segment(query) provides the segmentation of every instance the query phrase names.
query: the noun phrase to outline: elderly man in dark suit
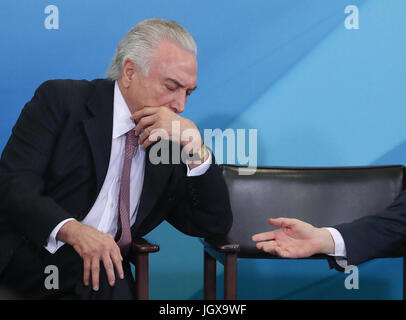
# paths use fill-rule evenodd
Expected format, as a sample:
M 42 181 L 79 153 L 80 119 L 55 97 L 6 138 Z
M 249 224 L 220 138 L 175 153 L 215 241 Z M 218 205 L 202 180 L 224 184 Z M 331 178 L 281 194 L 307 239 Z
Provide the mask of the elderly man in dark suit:
M 226 185 L 210 151 L 204 145 L 197 127 L 191 120 L 181 117 L 188 97 L 196 87 L 197 74 L 196 45 L 189 33 L 177 23 L 158 19 L 149 19 L 139 23 L 121 40 L 107 73 L 108 78 L 91 81 L 58 80 L 45 82 L 36 91 L 31 101 L 27 103 L 14 127 L 0 162 L 0 284 L 12 289 L 18 295 L 29 298 L 94 298 L 109 299 L 117 297 L 132 298 L 131 273 L 126 257 L 132 238 L 145 235 L 165 219 L 185 234 L 196 236 L 220 235 L 227 233 L 233 222 Z M 59 269 L 59 290 L 49 290 L 44 286 L 45 268 L 51 264 Z M 176 150 L 183 150 L 182 157 L 174 157 Z

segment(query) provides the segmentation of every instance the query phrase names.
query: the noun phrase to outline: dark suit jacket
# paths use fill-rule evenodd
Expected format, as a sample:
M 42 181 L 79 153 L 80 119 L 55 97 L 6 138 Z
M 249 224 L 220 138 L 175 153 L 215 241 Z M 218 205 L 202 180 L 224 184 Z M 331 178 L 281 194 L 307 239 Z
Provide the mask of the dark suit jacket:
M 403 191 L 388 208 L 378 214 L 364 217 L 349 223 L 334 226 L 341 234 L 344 240 L 346 248 L 348 265 L 357 265 L 375 258 L 394 257 L 399 257 L 406 256 L 406 191 Z M 338 270 L 343 271 L 335 262 L 335 259 L 329 257 L 329 264 Z
M 92 207 L 103 184 L 109 164 L 112 136 L 114 82 L 102 79 L 91 81 L 57 80 L 44 82 L 36 91 L 31 101 L 26 104 L 17 122 L 13 128 L 11 136 L 3 152 L 0 162 L 0 273 L 23 238 L 39 246 L 44 246 L 53 228 L 64 219 L 70 218 L 83 219 Z M 153 229 L 165 219 L 181 231 L 191 236 L 203 236 L 225 234 L 231 226 L 232 220 L 228 191 L 221 172 L 217 165 L 212 164 L 204 175 L 196 177 L 187 177 L 185 164 L 151 164 L 147 155 L 144 183 L 136 221 L 132 228 L 133 237 L 143 236 Z

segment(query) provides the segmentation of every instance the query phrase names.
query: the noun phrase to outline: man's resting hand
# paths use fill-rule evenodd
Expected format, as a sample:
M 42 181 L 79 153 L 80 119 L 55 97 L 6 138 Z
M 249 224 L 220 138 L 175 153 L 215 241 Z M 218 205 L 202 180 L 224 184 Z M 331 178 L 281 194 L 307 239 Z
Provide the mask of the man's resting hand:
M 108 234 L 99 231 L 94 228 L 85 225 L 75 220 L 72 220 L 63 225 L 59 231 L 56 238 L 71 245 L 82 258 L 84 262 L 84 269 L 83 280 L 86 287 L 89 283 L 90 273 L 93 287 L 93 290 L 97 291 L 99 287 L 99 282 L 100 262 L 102 261 L 105 268 L 108 280 L 110 285 L 113 286 L 115 282 L 114 268 L 116 268 L 118 274 L 121 279 L 125 278 L 122 265 L 122 258 L 119 247 L 112 236 Z

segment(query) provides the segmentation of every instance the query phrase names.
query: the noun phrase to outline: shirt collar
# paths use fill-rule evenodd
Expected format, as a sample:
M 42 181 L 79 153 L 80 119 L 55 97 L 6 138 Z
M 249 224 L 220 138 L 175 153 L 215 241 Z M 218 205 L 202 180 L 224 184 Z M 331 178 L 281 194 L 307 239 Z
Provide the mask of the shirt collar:
M 113 140 L 125 134 L 129 131 L 135 128 L 135 124 L 133 120 L 130 119 L 131 113 L 123 97 L 118 85 L 118 81 L 115 81 L 114 93 L 114 97 L 113 108 L 114 108 L 113 115 Z

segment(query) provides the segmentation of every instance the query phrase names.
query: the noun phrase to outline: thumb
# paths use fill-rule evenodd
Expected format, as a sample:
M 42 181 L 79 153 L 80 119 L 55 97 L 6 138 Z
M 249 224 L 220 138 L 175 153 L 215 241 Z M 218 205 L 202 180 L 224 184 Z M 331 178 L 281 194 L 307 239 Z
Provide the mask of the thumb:
M 269 221 L 270 224 L 277 227 L 289 227 L 293 225 L 294 223 L 294 219 L 284 218 L 286 217 L 281 217 L 279 218 L 270 218 Z

